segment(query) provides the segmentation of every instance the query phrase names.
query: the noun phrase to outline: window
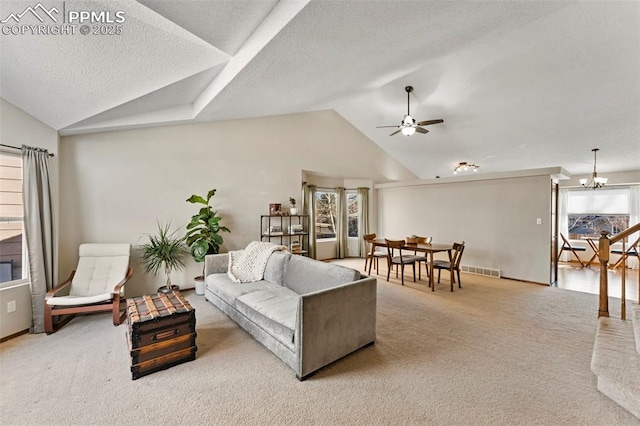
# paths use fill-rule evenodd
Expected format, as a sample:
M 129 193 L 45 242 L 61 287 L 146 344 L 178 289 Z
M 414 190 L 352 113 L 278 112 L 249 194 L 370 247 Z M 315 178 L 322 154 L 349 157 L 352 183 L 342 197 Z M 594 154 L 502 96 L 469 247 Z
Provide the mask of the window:
M 316 240 L 327 239 L 331 239 L 336 238 L 335 228 L 336 230 L 337 194 L 335 191 L 318 191 L 315 193 L 316 201 Z
M 336 191 L 316 191 L 316 240 L 336 239 L 337 211 L 337 199 L 338 195 Z M 353 238 L 358 238 L 358 209 L 359 211 L 357 191 L 345 191 L 347 202 L 347 236 Z
M 599 238 L 602 230 L 608 231 L 611 236 L 629 228 L 629 188 L 615 188 L 614 189 L 584 190 L 570 191 L 568 195 L 568 227 L 569 239 L 580 239 L 586 237 Z
M 20 156 L 0 151 L 0 283 L 27 278 L 23 273 L 23 268 L 25 257 L 22 249 L 27 247 L 23 242 L 23 217 L 22 194 L 22 165 Z
M 347 203 L 348 230 L 348 237 L 358 237 L 358 199 L 356 191 L 346 191 Z

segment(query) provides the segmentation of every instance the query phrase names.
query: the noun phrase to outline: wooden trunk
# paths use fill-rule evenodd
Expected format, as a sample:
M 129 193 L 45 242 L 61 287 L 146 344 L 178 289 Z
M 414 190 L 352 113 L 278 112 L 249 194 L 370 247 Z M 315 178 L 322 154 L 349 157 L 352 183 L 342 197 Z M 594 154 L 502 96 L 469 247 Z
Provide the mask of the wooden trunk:
M 178 364 L 195 359 L 195 353 L 197 349 L 195 328 L 196 324 L 195 311 L 184 297 L 178 291 L 166 294 L 148 295 L 127 299 L 127 321 L 128 327 L 127 338 L 131 359 L 131 371 L 133 380 L 160 370 L 166 369 Z

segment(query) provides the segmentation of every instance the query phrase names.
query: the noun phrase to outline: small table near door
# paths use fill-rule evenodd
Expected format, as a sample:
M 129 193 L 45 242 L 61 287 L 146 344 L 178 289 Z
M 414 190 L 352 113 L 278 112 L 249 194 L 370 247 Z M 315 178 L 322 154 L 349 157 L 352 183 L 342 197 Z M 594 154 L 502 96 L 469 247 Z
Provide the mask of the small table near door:
M 449 261 L 451 261 L 451 253 L 453 249 L 453 244 L 433 243 L 407 243 L 404 249 L 428 254 L 429 258 L 429 285 L 434 292 L 435 290 L 435 285 L 433 277 L 433 257 L 434 253 L 443 252 L 447 252 L 449 257 Z M 386 243 L 384 239 L 377 239 L 373 241 L 374 246 L 382 247 L 386 247 Z

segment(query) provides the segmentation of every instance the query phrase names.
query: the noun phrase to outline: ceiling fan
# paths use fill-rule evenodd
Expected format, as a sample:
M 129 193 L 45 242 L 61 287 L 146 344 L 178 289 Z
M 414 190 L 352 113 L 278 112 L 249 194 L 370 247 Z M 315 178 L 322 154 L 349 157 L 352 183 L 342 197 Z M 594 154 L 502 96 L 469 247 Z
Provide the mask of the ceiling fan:
M 416 123 L 416 121 L 410 114 L 410 95 L 413 90 L 413 86 L 406 86 L 405 90 L 407 93 L 407 113 L 404 117 L 400 125 L 396 126 L 377 126 L 377 128 L 388 128 L 395 127 L 399 129 L 393 132 L 388 136 L 392 136 L 400 132 L 407 136 L 414 134 L 416 132 L 425 134 L 429 131 L 419 126 L 423 126 L 442 123 L 445 121 L 440 119 L 421 121 Z

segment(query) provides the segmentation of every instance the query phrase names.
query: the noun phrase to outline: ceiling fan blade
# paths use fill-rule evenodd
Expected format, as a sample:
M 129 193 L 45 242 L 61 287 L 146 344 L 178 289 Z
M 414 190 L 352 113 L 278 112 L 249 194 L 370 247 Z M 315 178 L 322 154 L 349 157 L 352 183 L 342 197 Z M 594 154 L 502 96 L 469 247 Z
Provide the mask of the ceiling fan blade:
M 445 121 L 441 119 L 436 119 L 434 120 L 429 120 L 423 121 L 416 123 L 418 126 L 422 126 L 436 124 L 442 123 Z
M 416 126 L 415 128 L 416 132 L 420 133 L 425 134 L 429 132 L 428 130 L 421 127 Z
M 401 126 L 394 125 L 390 125 L 388 126 L 376 126 L 376 128 L 397 128 Z
M 390 134 L 389 136 L 392 136 L 400 132 L 401 130 L 402 129 L 398 129 L 398 130 Z

